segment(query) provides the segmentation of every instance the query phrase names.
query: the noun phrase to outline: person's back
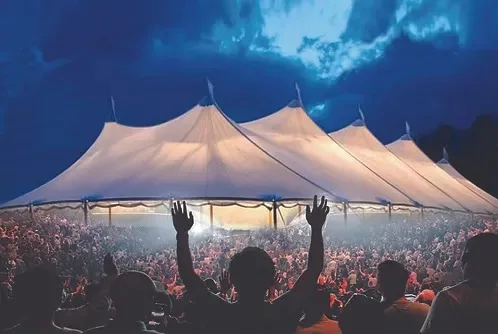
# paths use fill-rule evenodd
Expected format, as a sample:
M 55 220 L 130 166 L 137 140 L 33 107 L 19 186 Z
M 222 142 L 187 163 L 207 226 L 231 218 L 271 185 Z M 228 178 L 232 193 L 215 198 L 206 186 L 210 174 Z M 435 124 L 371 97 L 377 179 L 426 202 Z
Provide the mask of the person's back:
M 465 251 L 462 257 L 462 263 L 464 270 L 465 281 L 452 287 L 445 289 L 438 293 L 432 304 L 431 308 L 421 332 L 425 334 L 447 333 L 466 334 L 496 333 L 498 328 L 498 264 L 496 259 L 498 252 L 498 235 L 490 233 L 483 233 L 468 240 Z
M 411 333 L 418 334 L 423 325 L 430 308 L 427 304 L 412 302 L 403 297 L 390 304 L 384 311 L 384 328 L 387 333 Z
M 338 322 L 328 319 L 326 315 L 329 309 L 329 293 L 324 289 L 320 287 L 317 287 L 317 291 L 311 295 L 306 304 L 304 310 L 305 317 L 300 322 L 298 327 L 295 333 L 298 334 L 340 334 L 341 332 Z
M 405 289 L 409 277 L 409 273 L 401 263 L 391 260 L 387 260 L 378 265 L 378 280 L 379 288 L 382 293 L 383 299 L 382 305 L 384 306 L 384 318 L 383 320 L 385 333 L 392 334 L 404 333 L 407 334 L 419 334 L 429 310 L 429 305 L 408 301 L 405 296 Z
M 156 291 L 153 281 L 144 273 L 134 271 L 130 271 L 119 275 L 112 284 L 110 294 L 116 310 L 116 316 L 114 320 L 109 321 L 106 325 L 85 331 L 86 334 L 124 334 L 157 333 L 159 332 L 147 330 L 145 322 L 152 312 L 154 296 Z

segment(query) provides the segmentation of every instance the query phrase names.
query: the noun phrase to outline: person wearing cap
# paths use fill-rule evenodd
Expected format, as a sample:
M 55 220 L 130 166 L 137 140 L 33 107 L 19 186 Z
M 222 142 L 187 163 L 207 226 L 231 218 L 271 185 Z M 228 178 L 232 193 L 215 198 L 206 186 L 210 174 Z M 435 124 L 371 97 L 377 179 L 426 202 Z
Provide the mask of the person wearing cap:
M 151 314 L 154 304 L 154 299 L 157 289 L 152 279 L 147 275 L 141 272 L 135 271 L 128 271 L 116 277 L 111 286 L 110 295 L 116 310 L 116 315 L 115 319 L 110 321 L 104 326 L 94 328 L 84 332 L 88 334 L 118 334 L 125 333 L 129 334 L 142 333 L 159 333 L 155 331 L 147 330 L 145 322 Z
M 410 272 L 400 263 L 392 260 L 387 260 L 379 264 L 378 269 L 378 285 L 379 289 L 382 294 L 382 301 L 381 303 L 384 308 L 384 329 L 385 333 L 394 334 L 404 333 L 405 334 L 419 334 L 423 324 L 429 310 L 429 306 L 425 304 L 412 302 L 405 297 L 405 291 Z
M 498 277 L 498 235 L 491 233 L 482 233 L 471 238 L 467 241 L 461 261 L 463 267 L 465 280 L 461 283 L 443 290 L 437 294 L 433 302 L 421 332 L 423 334 L 448 333 L 468 333 L 477 334 L 498 332 L 498 291 L 497 287 Z

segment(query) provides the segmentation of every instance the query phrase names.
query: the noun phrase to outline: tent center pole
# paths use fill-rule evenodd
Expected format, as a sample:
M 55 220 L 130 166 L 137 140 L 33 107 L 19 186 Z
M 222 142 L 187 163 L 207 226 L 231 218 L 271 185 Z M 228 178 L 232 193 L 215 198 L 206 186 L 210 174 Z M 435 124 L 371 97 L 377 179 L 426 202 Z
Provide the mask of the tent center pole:
M 347 205 L 344 201 L 343 203 L 343 207 L 344 221 L 345 226 L 347 226 L 348 214 L 347 209 Z
M 113 207 L 109 206 L 108 211 L 108 226 L 112 226 L 112 208 Z
M 393 220 L 392 219 L 392 205 L 390 202 L 388 205 L 388 211 L 389 221 Z
M 274 229 L 277 229 L 277 203 L 274 199 L 272 203 L 273 217 L 273 225 Z
M 214 228 L 214 221 L 213 217 L 214 215 L 213 210 L 213 206 L 210 202 L 209 207 L 209 217 L 211 230 L 215 229 Z
M 88 202 L 86 199 L 83 203 L 83 207 L 84 219 L 85 225 L 88 225 Z

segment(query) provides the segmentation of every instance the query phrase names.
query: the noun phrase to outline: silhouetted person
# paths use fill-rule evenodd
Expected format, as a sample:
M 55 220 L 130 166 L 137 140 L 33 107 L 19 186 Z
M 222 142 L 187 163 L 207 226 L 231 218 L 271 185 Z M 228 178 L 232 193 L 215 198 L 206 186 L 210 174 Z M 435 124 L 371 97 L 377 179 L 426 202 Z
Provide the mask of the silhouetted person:
M 299 323 L 296 334 L 318 334 L 322 333 L 327 334 L 340 334 L 341 332 L 337 321 L 330 320 L 326 315 L 330 309 L 329 302 L 329 294 L 324 288 L 317 287 L 317 290 L 307 299 L 304 309 L 304 318 Z
M 383 334 L 383 310 L 379 301 L 375 299 L 362 294 L 354 294 L 348 301 L 344 307 L 343 311 L 339 317 L 339 326 L 343 334 Z
M 72 329 L 57 327 L 53 321 L 54 313 L 62 302 L 63 288 L 63 281 L 57 275 L 54 268 L 50 267 L 36 267 L 16 276 L 14 288 L 14 295 L 17 305 L 22 313 L 22 319 L 19 325 L 6 331 L 7 334 L 29 334 L 33 333 L 54 334 L 74 334 L 81 333 L 81 331 Z
M 120 334 L 124 333 L 128 334 L 143 333 L 157 333 L 159 332 L 147 330 L 145 322 L 150 316 L 154 306 L 154 297 L 156 293 L 156 288 L 151 278 L 142 272 L 130 271 L 119 275 L 112 284 L 110 292 L 114 307 L 116 308 L 116 315 L 115 319 L 110 321 L 104 326 L 91 329 L 85 332 L 89 334 Z
M 468 240 L 461 260 L 464 272 L 465 281 L 452 287 L 445 289 L 438 293 L 434 300 L 422 330 L 422 334 L 449 333 L 466 333 L 477 334 L 498 332 L 498 291 L 497 287 L 498 277 L 498 235 L 491 233 L 483 233 L 473 237 Z
M 214 333 L 292 333 L 297 326 L 306 297 L 310 296 L 314 290 L 318 278 L 323 268 L 324 251 L 323 246 L 322 229 L 329 211 L 326 200 L 323 196 L 319 205 L 315 196 L 312 211 L 308 205 L 306 212 L 306 218 L 311 227 L 311 242 L 308 260 L 308 266 L 290 291 L 272 302 L 265 302 L 265 295 L 274 282 L 275 268 L 272 259 L 264 250 L 254 247 L 247 247 L 232 258 L 229 265 L 229 277 L 237 292 L 238 296 L 237 302 L 232 304 L 210 292 L 200 277 L 194 272 L 188 239 L 188 232 L 195 222 L 192 213 L 188 213 L 185 203 L 175 203 L 172 212 L 174 226 L 177 232 L 177 252 L 179 273 L 193 301 L 209 314 L 208 331 Z
M 390 334 L 397 334 L 401 333 L 408 334 L 419 334 L 423 324 L 429 310 L 429 306 L 425 304 L 412 302 L 405 298 L 405 292 L 406 286 L 409 276 L 409 272 L 401 263 L 391 260 L 387 260 L 378 265 L 378 281 L 379 289 L 382 294 L 382 304 L 384 308 L 384 332 Z

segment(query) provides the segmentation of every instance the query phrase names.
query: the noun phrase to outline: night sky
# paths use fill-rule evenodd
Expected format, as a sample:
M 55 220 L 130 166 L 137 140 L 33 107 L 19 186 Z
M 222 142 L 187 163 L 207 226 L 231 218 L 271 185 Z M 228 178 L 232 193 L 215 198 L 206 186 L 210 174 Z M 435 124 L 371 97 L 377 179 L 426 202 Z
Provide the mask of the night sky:
M 49 180 L 68 167 L 91 145 L 106 121 L 112 119 L 110 96 L 114 96 L 119 123 L 131 125 L 151 125 L 166 121 L 186 111 L 207 94 L 206 76 L 213 82 L 218 103 L 227 115 L 238 122 L 253 120 L 274 112 L 296 97 L 294 83 L 298 81 L 307 111 L 327 132 L 347 125 L 358 117 L 358 105 L 362 106 L 369 127 L 385 144 L 403 135 L 405 121 L 409 122 L 414 135 L 424 135 L 444 122 L 459 128 L 468 127 L 477 115 L 498 113 L 498 2 L 484 0 L 117 0 L 0 0 L 0 201 L 13 198 Z

